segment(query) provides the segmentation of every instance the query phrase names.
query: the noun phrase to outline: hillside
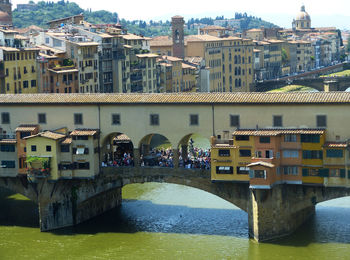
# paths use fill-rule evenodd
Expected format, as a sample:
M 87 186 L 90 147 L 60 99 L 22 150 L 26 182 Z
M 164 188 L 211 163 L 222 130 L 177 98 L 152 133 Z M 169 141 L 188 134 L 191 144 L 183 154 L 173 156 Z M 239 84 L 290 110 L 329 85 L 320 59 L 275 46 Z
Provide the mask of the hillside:
M 41 1 L 36 4 L 32 1 L 28 2 L 35 5 L 35 10 L 18 11 L 16 8 L 13 12 L 13 18 L 14 26 L 18 28 L 23 28 L 32 25 L 39 26 L 46 29 L 48 21 L 71 16 L 83 13 L 86 21 L 95 24 L 99 24 L 116 23 L 118 19 L 118 14 L 103 10 L 99 11 L 84 10 L 80 6 L 73 2 L 62 0 L 56 3 Z M 151 21 L 147 23 L 141 20 L 129 21 L 122 19 L 121 24 L 131 33 L 139 34 L 150 37 L 162 35 L 169 35 L 171 29 L 169 21 L 161 22 L 163 21 Z M 258 28 L 262 26 L 268 28 L 276 26 L 259 18 L 245 14 L 235 13 L 235 19 L 240 19 L 240 28 L 237 29 L 242 30 L 253 28 Z M 194 24 L 213 25 L 215 20 L 225 19 L 223 17 L 216 17 L 215 19 L 211 18 L 206 18 L 196 19 L 192 18 L 187 21 L 186 34 L 196 34 L 198 30 L 190 27 Z
M 15 27 L 22 28 L 32 25 L 41 26 L 39 27 L 47 28 L 47 23 L 48 21 L 71 16 L 83 13 L 86 20 L 91 23 L 116 23 L 118 18 L 118 14 L 105 11 L 98 11 L 92 12 L 88 10 L 84 10 L 78 6 L 75 2 L 66 2 L 63 0 L 56 3 L 40 1 L 36 5 L 36 11 L 25 11 L 19 12 L 16 8 L 13 12 L 13 22 Z

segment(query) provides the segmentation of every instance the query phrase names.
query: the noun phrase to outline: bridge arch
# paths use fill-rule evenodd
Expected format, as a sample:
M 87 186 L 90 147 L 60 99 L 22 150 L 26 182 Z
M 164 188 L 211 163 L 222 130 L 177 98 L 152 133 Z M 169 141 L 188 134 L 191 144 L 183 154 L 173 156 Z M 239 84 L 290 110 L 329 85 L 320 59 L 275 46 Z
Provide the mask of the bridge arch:
M 114 132 L 107 135 L 102 139 L 101 146 L 101 160 L 104 166 L 113 166 L 111 165 L 120 166 L 133 166 L 134 164 L 133 160 L 134 156 L 134 145 L 130 137 L 124 133 L 118 132 Z
M 185 168 L 194 166 L 194 162 L 196 162 L 196 168 L 200 168 L 202 163 L 202 168 L 210 168 L 210 136 L 209 138 L 197 133 L 190 133 L 183 137 L 179 142 L 177 147 L 179 152 L 179 167 L 185 167 Z M 205 167 L 205 162 L 207 162 L 207 167 Z M 192 165 L 187 165 L 190 163 Z
M 170 167 L 174 167 L 174 163 L 173 161 L 174 157 L 173 150 L 173 143 L 164 135 L 156 133 L 152 133 L 145 136 L 140 140 L 138 145 L 139 149 L 140 161 L 141 166 L 153 166 Z

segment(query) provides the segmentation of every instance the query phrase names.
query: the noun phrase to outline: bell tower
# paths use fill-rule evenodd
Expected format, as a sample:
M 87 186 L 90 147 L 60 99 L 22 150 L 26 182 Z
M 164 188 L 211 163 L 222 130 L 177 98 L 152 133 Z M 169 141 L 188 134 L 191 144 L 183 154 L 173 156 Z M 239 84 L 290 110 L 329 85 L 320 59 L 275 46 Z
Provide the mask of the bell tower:
M 10 0 L 0 0 L 0 11 L 1 11 L 8 13 L 12 18 L 12 2 L 11 4 Z
M 0 14 L 0 24 L 5 25 L 12 25 L 12 4 L 10 0 L 0 0 L 0 12 L 2 12 L 2 14 Z
M 175 16 L 173 17 L 172 18 L 172 30 L 173 50 L 173 56 L 183 59 L 185 55 L 184 50 L 184 27 L 185 21 L 184 23 L 184 18 L 180 16 Z

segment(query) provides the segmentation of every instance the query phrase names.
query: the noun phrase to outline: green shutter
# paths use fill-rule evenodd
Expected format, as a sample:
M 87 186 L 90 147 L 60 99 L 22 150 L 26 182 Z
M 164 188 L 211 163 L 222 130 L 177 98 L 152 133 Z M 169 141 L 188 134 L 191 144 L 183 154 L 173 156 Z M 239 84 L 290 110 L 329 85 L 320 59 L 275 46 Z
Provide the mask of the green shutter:
M 329 177 L 329 169 L 325 168 L 321 169 L 319 169 L 319 176 L 322 177 Z
M 303 168 L 302 170 L 302 174 L 305 178 L 305 176 L 309 176 L 309 172 L 307 168 Z
M 345 172 L 346 174 L 345 169 L 340 169 L 340 176 L 341 178 L 345 178 L 346 177 L 345 174 Z

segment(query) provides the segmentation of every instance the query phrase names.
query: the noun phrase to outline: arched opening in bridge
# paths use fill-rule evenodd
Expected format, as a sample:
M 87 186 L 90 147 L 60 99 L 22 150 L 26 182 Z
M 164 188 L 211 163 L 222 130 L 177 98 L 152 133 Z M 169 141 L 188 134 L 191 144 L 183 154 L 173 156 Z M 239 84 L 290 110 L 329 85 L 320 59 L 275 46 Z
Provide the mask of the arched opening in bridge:
M 150 134 L 142 138 L 139 145 L 140 157 L 140 162 L 141 166 L 162 167 L 174 167 L 174 156 L 171 142 L 164 136 L 160 134 L 154 134 Z
M 1 211 L 0 218 L 0 228 L 6 226 L 13 226 L 32 227 L 39 228 L 39 212 L 38 205 L 33 201 L 23 195 L 4 188 L 0 188 L 0 207 Z
M 126 134 L 117 132 L 116 133 L 112 133 L 107 136 L 102 143 L 101 156 L 102 166 L 107 167 L 133 166 L 134 166 L 134 146 L 130 138 Z
M 312 234 L 314 241 L 323 241 L 333 242 L 346 243 L 350 243 L 350 226 L 349 222 L 350 210 L 350 196 L 330 200 L 320 203 L 316 204 L 316 212 L 315 217 L 311 219 L 306 228 L 308 232 Z
M 152 182 L 143 184 L 129 184 L 123 187 L 122 193 L 123 199 L 120 213 L 127 223 L 139 232 L 173 233 L 190 234 L 199 234 L 229 236 L 248 238 L 248 218 L 247 213 L 237 207 L 233 204 L 215 195 L 199 189 L 182 185 L 166 183 L 156 183 Z
M 178 146 L 179 156 L 179 167 L 197 169 L 210 169 L 211 150 L 209 149 L 211 148 L 209 139 L 201 135 L 196 133 L 192 133 L 187 135 L 181 139 Z

